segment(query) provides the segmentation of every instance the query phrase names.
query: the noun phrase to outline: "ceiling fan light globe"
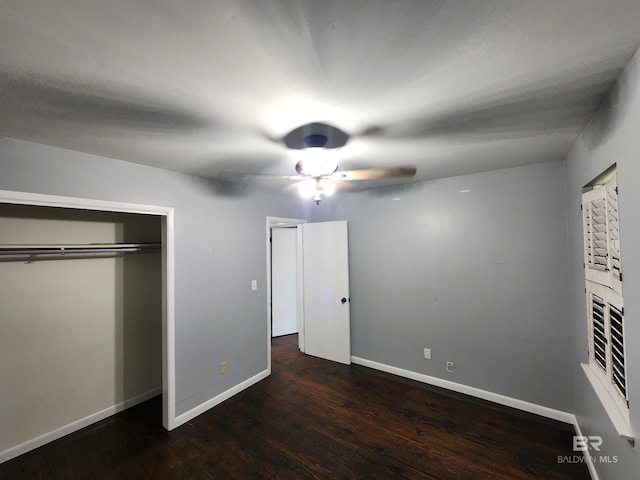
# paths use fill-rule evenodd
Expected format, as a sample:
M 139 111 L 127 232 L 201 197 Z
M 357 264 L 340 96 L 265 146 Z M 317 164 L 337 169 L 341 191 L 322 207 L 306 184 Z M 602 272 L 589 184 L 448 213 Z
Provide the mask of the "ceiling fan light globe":
M 300 173 L 313 177 L 317 177 L 330 174 L 336 171 L 338 167 L 338 161 L 327 149 L 323 148 L 314 147 L 312 148 L 303 149 L 301 161 L 298 163 Z
M 336 189 L 336 184 L 330 181 L 326 180 L 322 182 L 322 190 L 325 195 L 329 196 L 334 194 Z
M 316 181 L 305 181 L 300 183 L 298 189 L 300 195 L 304 198 L 310 198 L 317 194 Z

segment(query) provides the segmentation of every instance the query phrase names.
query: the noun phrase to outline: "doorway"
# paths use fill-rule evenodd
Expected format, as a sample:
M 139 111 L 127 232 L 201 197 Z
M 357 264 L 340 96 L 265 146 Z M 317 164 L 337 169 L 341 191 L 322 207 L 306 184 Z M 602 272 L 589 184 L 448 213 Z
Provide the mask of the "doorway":
M 273 307 L 272 266 L 272 232 L 276 229 L 296 228 L 297 241 L 296 250 L 297 274 L 295 282 L 295 293 L 289 288 L 289 294 L 297 301 L 298 345 L 301 352 L 329 360 L 347 364 L 351 364 L 350 331 L 350 307 L 347 221 L 308 223 L 303 220 L 272 217 L 267 217 L 267 312 L 268 326 L 267 333 L 268 372 L 271 373 L 271 350 Z
M 272 289 L 271 302 L 272 311 L 271 326 L 272 338 L 293 334 L 297 334 L 300 328 L 298 289 L 298 226 L 287 226 L 285 227 L 272 227 L 271 232 L 271 285 Z
M 268 370 L 271 374 L 271 340 L 274 335 L 272 323 L 274 310 L 273 305 L 273 269 L 272 254 L 273 230 L 281 231 L 286 230 L 282 238 L 276 237 L 276 241 L 281 240 L 282 251 L 293 246 L 293 232 L 295 232 L 295 251 L 284 257 L 284 268 L 279 273 L 285 275 L 292 272 L 292 263 L 295 263 L 295 280 L 290 278 L 276 278 L 276 281 L 283 280 L 287 283 L 282 290 L 276 287 L 276 295 L 296 295 L 290 304 L 296 304 L 293 309 L 289 308 L 286 315 L 295 317 L 296 329 L 298 333 L 298 342 L 300 350 L 304 351 L 303 336 L 302 332 L 303 326 L 300 321 L 302 317 L 302 305 L 301 301 L 302 287 L 301 237 L 298 231 L 298 226 L 307 222 L 303 219 L 276 217 L 267 217 L 266 221 L 267 275 L 267 307 L 268 329 L 267 339 L 268 349 Z M 290 328 L 291 319 L 282 328 L 277 327 L 276 334 Z M 276 314 L 283 313 L 276 310 Z M 282 301 L 283 297 L 276 300 Z M 279 275 L 278 270 L 275 275 Z

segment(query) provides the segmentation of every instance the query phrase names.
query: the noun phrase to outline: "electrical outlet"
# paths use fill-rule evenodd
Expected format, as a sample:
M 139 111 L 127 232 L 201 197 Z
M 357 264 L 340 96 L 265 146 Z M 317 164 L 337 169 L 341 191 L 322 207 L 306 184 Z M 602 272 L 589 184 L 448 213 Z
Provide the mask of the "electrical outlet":
M 450 361 L 447 361 L 446 364 L 446 371 L 450 373 L 453 373 L 454 371 L 454 362 Z
M 428 348 L 424 348 L 424 358 L 427 359 L 431 359 L 431 350 Z
M 252 291 L 256 291 L 257 289 L 257 280 L 252 280 L 251 283 L 251 289 Z
M 219 369 L 220 375 L 223 375 L 227 373 L 227 362 L 225 361 L 221 363 Z

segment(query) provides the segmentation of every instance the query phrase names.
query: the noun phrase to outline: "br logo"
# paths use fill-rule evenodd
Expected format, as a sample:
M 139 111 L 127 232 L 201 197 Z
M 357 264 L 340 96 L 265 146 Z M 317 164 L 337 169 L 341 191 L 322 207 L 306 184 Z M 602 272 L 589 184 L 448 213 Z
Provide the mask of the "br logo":
M 573 438 L 573 451 L 581 451 L 583 452 L 592 449 L 596 451 L 600 451 L 600 447 L 603 442 L 602 437 L 598 436 L 582 436 L 575 435 Z

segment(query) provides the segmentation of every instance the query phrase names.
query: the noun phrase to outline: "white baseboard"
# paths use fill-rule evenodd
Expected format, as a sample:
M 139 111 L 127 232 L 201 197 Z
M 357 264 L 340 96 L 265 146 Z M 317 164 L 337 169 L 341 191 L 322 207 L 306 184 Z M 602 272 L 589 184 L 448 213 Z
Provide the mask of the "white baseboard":
M 2 463 L 60 438 L 97 422 L 133 406 L 143 402 L 162 393 L 162 386 L 107 408 L 52 431 L 0 452 L 0 463 Z
M 217 405 L 264 379 L 268 377 L 270 373 L 268 368 L 252 377 L 239 384 L 182 414 L 175 418 L 175 428 L 198 416 Z
M 594 463 L 591 455 L 587 452 L 584 456 L 590 475 L 592 480 L 600 480 Z M 573 419 L 573 424 L 576 434 L 577 435 L 582 437 L 583 435 L 577 419 L 574 414 Z
M 421 382 L 496 403 L 570 424 L 574 424 L 575 417 L 573 414 L 543 406 L 473 387 L 399 368 L 365 359 L 359 357 L 351 356 L 352 363 L 353 363 L 389 373 Z

